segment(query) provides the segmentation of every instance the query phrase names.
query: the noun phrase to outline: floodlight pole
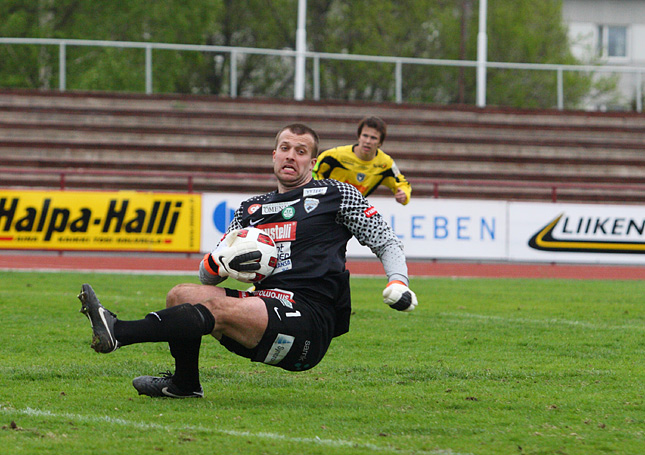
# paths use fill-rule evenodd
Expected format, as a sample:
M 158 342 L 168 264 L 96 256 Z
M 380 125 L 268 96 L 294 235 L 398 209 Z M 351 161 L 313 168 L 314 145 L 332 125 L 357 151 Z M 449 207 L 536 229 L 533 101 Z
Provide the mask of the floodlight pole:
M 305 63 L 306 41 L 306 12 L 307 0 L 299 0 L 298 5 L 298 19 L 296 35 L 296 57 L 295 74 L 294 97 L 297 100 L 303 100 L 305 93 Z
M 479 28 L 477 44 L 478 44 L 477 59 L 477 107 L 486 107 L 486 71 L 487 49 L 487 34 L 486 30 L 487 26 L 487 0 L 479 0 Z

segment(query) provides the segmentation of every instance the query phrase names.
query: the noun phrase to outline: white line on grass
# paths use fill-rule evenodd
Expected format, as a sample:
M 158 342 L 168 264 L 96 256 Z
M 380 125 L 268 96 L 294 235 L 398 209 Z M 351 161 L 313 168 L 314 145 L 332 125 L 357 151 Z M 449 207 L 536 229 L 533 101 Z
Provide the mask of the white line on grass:
M 260 432 L 256 433 L 245 431 L 230 430 L 218 428 L 197 426 L 182 426 L 162 425 L 153 423 L 139 422 L 105 416 L 93 416 L 65 413 L 55 413 L 50 411 L 31 408 L 19 409 L 10 408 L 0 405 L 0 414 L 14 414 L 39 417 L 50 417 L 92 423 L 103 423 L 147 430 L 182 431 L 189 430 L 224 434 L 230 436 L 250 438 L 278 440 L 296 443 L 301 443 L 334 447 L 342 447 L 366 449 L 377 452 L 394 452 L 398 454 L 403 454 L 407 451 L 398 448 L 377 446 L 373 444 L 341 440 L 323 439 L 318 437 L 310 438 L 291 437 L 275 433 Z M 413 449 L 407 452 L 422 455 L 473 455 L 471 454 L 459 453 L 449 450 L 418 451 Z
M 485 315 L 469 313 L 439 313 L 442 316 L 452 317 L 460 319 L 472 319 L 494 321 L 501 321 L 513 323 L 535 324 L 542 325 L 562 325 L 582 327 L 582 328 L 610 330 L 633 330 L 644 331 L 645 327 L 641 325 L 622 325 L 616 326 L 604 324 L 598 324 L 582 321 L 559 319 L 556 318 L 546 319 L 511 318 L 502 316 L 490 315 Z

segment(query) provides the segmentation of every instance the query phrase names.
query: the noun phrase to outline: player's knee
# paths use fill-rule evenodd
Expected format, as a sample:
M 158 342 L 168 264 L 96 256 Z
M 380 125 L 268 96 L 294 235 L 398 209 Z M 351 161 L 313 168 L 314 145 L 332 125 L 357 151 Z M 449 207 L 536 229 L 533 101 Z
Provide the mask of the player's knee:
M 166 298 L 166 307 L 168 308 L 190 302 L 194 299 L 191 298 L 190 286 L 186 284 L 179 284 L 171 288 L 168 292 Z

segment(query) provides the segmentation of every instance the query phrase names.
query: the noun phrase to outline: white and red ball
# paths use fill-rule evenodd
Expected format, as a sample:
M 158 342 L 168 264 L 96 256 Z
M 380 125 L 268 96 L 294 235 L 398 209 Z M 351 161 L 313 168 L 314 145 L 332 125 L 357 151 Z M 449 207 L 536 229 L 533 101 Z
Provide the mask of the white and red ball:
M 235 246 L 235 242 L 246 242 L 250 241 L 255 242 L 257 248 L 261 253 L 261 257 L 253 262 L 258 262 L 260 266 L 259 270 L 255 271 L 255 278 L 249 281 L 253 283 L 258 282 L 262 280 L 273 273 L 278 261 L 278 252 L 276 244 L 272 237 L 260 229 L 253 227 L 246 227 L 239 230 L 231 246 Z

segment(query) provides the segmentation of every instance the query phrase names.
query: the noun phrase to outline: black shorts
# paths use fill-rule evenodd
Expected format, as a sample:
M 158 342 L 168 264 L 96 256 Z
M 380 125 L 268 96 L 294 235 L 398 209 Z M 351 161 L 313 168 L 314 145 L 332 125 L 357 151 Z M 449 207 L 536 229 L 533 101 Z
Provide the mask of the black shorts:
M 219 342 L 230 351 L 255 362 L 260 362 L 282 368 L 291 371 L 302 371 L 312 368 L 320 362 L 326 353 L 334 334 L 335 317 L 332 308 L 328 308 L 323 304 L 313 304 L 309 302 L 294 301 L 289 291 L 273 290 L 267 290 L 248 292 L 224 288 L 228 297 L 241 297 L 259 296 L 265 303 L 268 315 L 268 326 L 258 346 L 251 349 L 245 347 L 230 338 L 223 336 Z

